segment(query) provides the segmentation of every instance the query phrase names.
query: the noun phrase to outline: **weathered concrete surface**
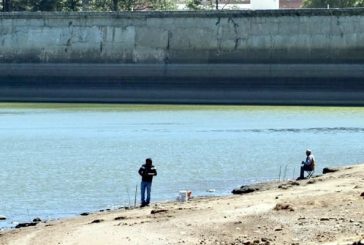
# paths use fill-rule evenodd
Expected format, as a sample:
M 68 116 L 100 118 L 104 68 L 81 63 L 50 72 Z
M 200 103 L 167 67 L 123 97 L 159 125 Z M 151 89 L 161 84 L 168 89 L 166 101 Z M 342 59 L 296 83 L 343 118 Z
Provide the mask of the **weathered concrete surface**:
M 304 10 L 245 11 L 177 12 L 95 13 L 0 13 L 0 101 L 114 102 L 157 103 L 208 103 L 231 104 L 309 104 L 332 105 L 364 105 L 364 9 L 326 10 Z
M 48 63 L 52 62 L 83 63 L 218 63 L 339 63 L 347 62 L 354 63 L 364 63 L 364 9 L 339 10 L 281 10 L 239 11 L 171 12 L 69 13 L 0 13 L 0 62 L 29 62 Z

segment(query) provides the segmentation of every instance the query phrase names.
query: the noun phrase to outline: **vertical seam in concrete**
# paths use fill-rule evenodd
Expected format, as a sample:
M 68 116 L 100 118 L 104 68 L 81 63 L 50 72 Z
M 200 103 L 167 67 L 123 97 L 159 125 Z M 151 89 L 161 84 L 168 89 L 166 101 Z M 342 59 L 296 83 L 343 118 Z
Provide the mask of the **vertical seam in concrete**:
M 271 32 L 269 33 L 270 41 L 270 47 L 271 45 L 269 52 L 269 62 L 272 62 L 273 56 L 273 51 L 275 47 L 275 44 L 273 36 Z M 276 24 L 278 25 L 277 30 L 278 34 L 279 32 L 279 22 Z
M 169 59 L 170 45 L 170 40 L 172 36 L 172 34 L 169 29 L 167 32 L 167 43 L 166 50 L 165 54 L 164 63 L 167 64 L 169 63 Z
M 216 30 L 217 52 L 216 52 L 218 56 L 222 51 L 222 42 L 221 31 L 221 27 L 220 22 L 221 24 L 221 19 L 219 16 L 218 19 L 216 23 L 215 24 L 216 28 L 217 26 Z
M 228 22 L 231 22 L 233 25 L 235 36 L 235 41 L 234 39 L 235 44 L 234 46 L 234 50 L 238 50 L 237 49 L 239 45 L 241 37 L 240 39 L 239 35 L 238 30 L 239 25 L 236 23 L 232 17 L 229 17 Z

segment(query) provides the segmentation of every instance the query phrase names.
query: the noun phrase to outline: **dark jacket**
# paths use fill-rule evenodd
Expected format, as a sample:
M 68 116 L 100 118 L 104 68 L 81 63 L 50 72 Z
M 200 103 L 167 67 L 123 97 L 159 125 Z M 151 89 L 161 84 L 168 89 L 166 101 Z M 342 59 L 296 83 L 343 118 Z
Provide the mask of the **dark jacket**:
M 157 176 L 157 172 L 156 168 L 152 165 L 148 165 L 144 164 L 145 165 L 142 165 L 138 172 L 142 177 L 142 181 L 148 182 L 152 182 L 153 176 Z

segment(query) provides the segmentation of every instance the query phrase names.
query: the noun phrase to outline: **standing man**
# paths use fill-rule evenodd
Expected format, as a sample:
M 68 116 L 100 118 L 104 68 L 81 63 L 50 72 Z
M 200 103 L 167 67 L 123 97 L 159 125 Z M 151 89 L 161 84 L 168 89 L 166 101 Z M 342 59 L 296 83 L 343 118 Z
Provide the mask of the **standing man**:
M 153 176 L 157 176 L 157 172 L 156 168 L 152 165 L 152 160 L 151 158 L 147 158 L 144 165 L 141 166 L 138 172 L 141 177 L 142 177 L 141 186 L 141 207 L 144 207 L 149 205 L 150 201 L 151 191 Z M 145 198 L 145 190 L 147 193 L 146 200 Z
M 304 161 L 302 161 L 302 167 L 301 165 L 300 175 L 299 179 L 304 179 L 304 171 L 313 171 L 315 167 L 315 160 L 314 156 L 311 151 L 312 150 L 307 149 L 306 152 L 306 160 Z

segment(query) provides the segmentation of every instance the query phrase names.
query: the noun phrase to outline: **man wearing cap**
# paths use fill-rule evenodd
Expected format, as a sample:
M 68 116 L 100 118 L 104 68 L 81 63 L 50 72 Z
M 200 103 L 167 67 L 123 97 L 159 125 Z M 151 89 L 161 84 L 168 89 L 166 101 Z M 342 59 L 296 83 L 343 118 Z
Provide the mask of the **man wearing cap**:
M 301 162 L 303 163 L 302 164 L 300 172 L 300 177 L 297 179 L 304 179 L 304 171 L 313 171 L 315 166 L 315 160 L 314 156 L 311 151 L 312 150 L 307 149 L 306 152 L 306 160 Z
M 141 207 L 144 207 L 149 205 L 150 201 L 151 191 L 153 176 L 157 176 L 157 172 L 156 168 L 152 165 L 152 160 L 151 158 L 147 158 L 145 162 L 140 168 L 138 172 L 141 177 L 142 177 L 141 186 Z M 147 195 L 145 199 L 145 191 Z

